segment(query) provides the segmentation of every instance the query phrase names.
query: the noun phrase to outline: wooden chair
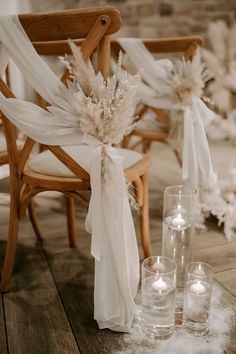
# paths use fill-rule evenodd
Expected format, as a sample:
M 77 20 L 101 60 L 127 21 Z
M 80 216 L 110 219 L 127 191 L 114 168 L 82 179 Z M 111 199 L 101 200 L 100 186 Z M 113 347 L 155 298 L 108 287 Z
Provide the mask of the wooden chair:
M 6 138 L 4 132 L 3 122 L 1 118 L 0 120 L 0 166 L 3 166 L 9 164 L 9 158 L 7 148 Z M 28 207 L 29 217 L 33 228 L 36 235 L 39 240 L 43 240 L 43 239 L 39 226 L 36 216 L 35 209 L 35 204 L 32 199 L 29 204 Z M 23 145 L 23 141 L 16 139 L 17 152 L 19 155 L 22 151 Z M 10 87 L 10 76 L 9 69 L 7 66 L 5 76 L 5 81 L 8 87 Z M 17 139 L 18 138 L 20 132 L 16 129 L 14 127 L 15 131 L 15 135 Z M 1 79 L 0 86 L 3 81 Z
M 7 150 L 6 141 L 4 133 L 3 124 L 1 117 L 0 119 L 0 166 L 2 166 L 8 164 L 8 155 Z M 6 82 L 8 86 L 10 86 L 9 69 L 7 66 L 5 73 L 5 82 Z
M 157 141 L 161 142 L 166 143 L 168 138 L 170 126 L 170 120 L 166 112 L 160 109 L 154 108 L 143 104 L 138 114 L 140 120 L 149 110 L 154 112 L 157 120 L 161 123 L 163 129 L 159 130 L 135 129 L 131 134 L 131 135 L 125 138 L 123 144 L 124 148 L 134 148 L 141 143 L 142 147 L 142 151 L 145 153 L 149 151 L 152 142 Z M 202 45 L 203 41 L 201 37 L 197 36 L 190 36 L 186 37 L 165 38 L 157 39 L 153 39 L 143 40 L 145 47 L 153 54 L 183 54 L 186 59 L 191 59 L 195 53 L 198 47 Z M 112 44 L 112 54 L 116 61 L 120 50 L 122 50 L 119 43 L 115 40 L 113 40 L 111 46 Z M 133 146 L 131 143 L 131 139 L 134 135 L 138 140 Z M 174 151 L 177 159 L 181 165 L 181 160 L 177 152 L 178 151 Z
M 36 194 L 48 190 L 55 190 L 64 193 L 68 201 L 68 206 L 71 217 L 70 223 L 74 223 L 74 208 L 73 199 L 80 201 L 83 205 L 88 206 L 88 201 L 79 192 L 90 189 L 90 179 L 89 174 L 78 162 L 79 158 L 84 158 L 82 152 L 78 155 L 78 147 L 44 146 L 47 150 L 30 159 L 29 155 L 35 143 L 32 139 L 27 138 L 21 154 L 17 154 L 15 129 L 10 121 L 2 114 L 3 123 L 6 137 L 10 169 L 10 219 L 7 245 L 3 269 L 1 276 L 0 290 L 3 292 L 9 289 L 11 275 L 13 270 L 15 253 L 17 241 L 19 220 L 24 216 L 27 207 Z M 74 39 L 85 38 L 81 46 L 82 54 L 86 60 L 97 47 L 97 62 L 98 68 L 106 78 L 109 71 L 110 49 L 109 36 L 120 28 L 120 16 L 118 11 L 110 7 L 84 9 L 45 14 L 28 14 L 19 16 L 22 25 L 39 54 L 50 54 L 55 55 L 69 53 L 70 49 L 66 40 L 69 38 Z M 124 154 L 131 156 L 131 161 L 126 164 L 125 172 L 126 180 L 135 184 L 137 199 L 141 209 L 140 222 L 142 243 L 145 256 L 150 256 L 148 201 L 148 183 L 147 176 L 149 164 L 149 157 L 140 155 L 139 159 L 131 150 L 122 150 Z M 60 172 L 60 177 L 57 173 L 50 175 L 46 167 L 45 173 L 37 170 L 41 163 L 49 160 L 50 167 L 53 163 Z M 5 97 L 15 97 L 4 81 L 0 80 L 0 88 Z M 69 75 L 66 71 L 61 80 L 65 82 Z

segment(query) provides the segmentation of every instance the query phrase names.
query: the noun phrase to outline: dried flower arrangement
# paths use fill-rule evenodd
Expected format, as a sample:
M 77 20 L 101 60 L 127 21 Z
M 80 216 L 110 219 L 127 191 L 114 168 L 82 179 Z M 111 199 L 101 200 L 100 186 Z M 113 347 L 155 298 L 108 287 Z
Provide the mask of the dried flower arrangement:
M 229 27 L 222 21 L 217 21 L 209 24 L 208 33 L 208 37 L 211 50 L 205 49 L 202 50 L 202 55 L 206 65 L 212 77 L 212 79 L 208 86 L 208 91 L 213 101 L 226 116 L 232 110 L 231 97 L 231 93 L 236 91 L 236 23 Z
M 236 223 L 235 219 L 236 211 L 236 190 L 235 186 L 230 183 L 230 181 L 220 181 L 218 186 L 216 188 L 201 190 L 201 200 L 199 206 L 203 217 L 202 221 L 211 214 L 215 216 L 218 220 L 218 224 L 219 226 L 223 224 L 224 233 L 227 239 L 231 241 L 236 232 Z
M 121 53 L 113 76 L 105 81 L 100 72 L 96 74 L 90 60 L 84 61 L 79 47 L 78 47 L 71 41 L 70 44 L 73 56 L 64 58 L 63 60 L 69 70 L 74 83 L 76 87 L 74 94 L 74 107 L 78 113 L 80 127 L 82 131 L 95 137 L 105 144 L 116 144 L 120 143 L 124 136 L 130 133 L 134 127 L 136 118 L 134 113 L 137 101 L 137 76 L 131 76 L 125 71 L 121 69 L 121 64 L 122 58 Z
M 167 71 L 166 78 L 160 83 L 161 89 L 161 93 L 162 97 L 167 99 L 177 106 L 184 107 L 191 104 L 194 96 L 199 98 L 202 96 L 204 87 L 206 82 L 208 78 L 208 74 L 205 69 L 204 65 L 202 64 L 200 52 L 198 50 L 196 54 L 191 61 L 187 60 L 183 57 L 172 62 Z
M 217 113 L 215 118 L 206 130 L 208 137 L 212 140 L 230 140 L 236 143 L 236 111 L 233 107 L 232 102 L 232 95 L 236 90 L 236 23 L 229 27 L 222 21 L 218 21 L 209 24 L 208 35 L 210 49 L 202 49 L 202 57 L 207 68 L 210 79 L 206 92 L 216 106 Z M 219 181 L 219 187 L 209 193 L 209 191 L 203 192 L 202 207 L 206 214 L 210 212 L 218 218 L 220 224 L 224 223 L 224 233 L 229 240 L 235 234 L 236 228 L 235 214 L 236 212 L 236 189 L 232 181 L 229 170 L 229 175 L 228 180 L 223 181 Z
M 176 58 L 175 60 L 171 61 L 163 59 L 156 61 L 158 71 L 158 64 L 161 70 L 164 70 L 164 74 L 158 81 L 158 89 L 155 88 L 155 98 L 160 104 L 160 108 L 166 109 L 170 113 L 172 133 L 171 134 L 171 141 L 174 142 L 174 140 L 179 141 L 179 137 L 175 136 L 176 132 L 180 133 L 182 129 L 176 129 L 176 124 L 181 124 L 182 120 L 182 109 L 190 105 L 191 105 L 193 97 L 201 98 L 202 97 L 206 82 L 209 80 L 209 74 L 202 62 L 199 49 L 191 61 L 184 58 Z M 139 122 L 139 126 L 136 128 L 144 129 L 150 127 L 153 129 L 160 129 L 161 126 L 155 115 L 147 113 L 146 117 Z M 140 95 L 142 100 L 142 92 L 141 90 Z M 146 81 L 144 75 L 144 82 Z M 175 148 L 179 148 L 176 145 Z M 179 147 L 180 151 L 181 147 Z

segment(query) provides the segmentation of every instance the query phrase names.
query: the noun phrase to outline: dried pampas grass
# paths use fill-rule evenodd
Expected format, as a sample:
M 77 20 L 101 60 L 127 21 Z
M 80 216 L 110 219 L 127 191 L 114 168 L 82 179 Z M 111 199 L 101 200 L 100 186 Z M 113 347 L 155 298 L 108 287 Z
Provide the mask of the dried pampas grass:
M 78 48 L 72 41 L 70 44 L 73 56 L 64 58 L 64 62 L 69 70 L 74 83 L 76 86 L 76 92 L 74 92 L 74 107 L 78 113 L 79 121 L 80 126 L 83 132 L 91 135 L 95 137 L 105 144 L 116 144 L 120 143 L 124 136 L 130 133 L 134 127 L 136 118 L 134 113 L 137 101 L 137 76 L 131 76 L 125 71 L 121 69 L 121 64 L 122 58 L 121 53 L 113 76 L 105 81 L 101 73 L 96 74 L 90 61 L 84 62 L 79 46 Z
M 196 54 L 191 61 L 184 58 L 179 59 L 175 60 L 172 64 L 172 69 L 168 71 L 166 79 L 161 82 L 161 86 L 163 90 L 164 96 L 165 96 L 174 103 L 184 106 L 190 105 L 192 102 L 192 97 L 201 97 L 203 92 L 203 88 L 205 87 L 205 83 L 208 78 L 208 74 L 205 70 L 203 63 L 202 65 L 201 57 L 199 49 Z
M 212 78 L 213 79 L 209 85 L 208 90 L 214 103 L 224 112 L 227 113 L 232 109 L 230 96 L 232 91 L 236 91 L 236 23 L 229 27 L 222 21 L 217 21 L 210 24 L 208 30 L 208 37 L 211 49 L 202 49 L 202 56 Z

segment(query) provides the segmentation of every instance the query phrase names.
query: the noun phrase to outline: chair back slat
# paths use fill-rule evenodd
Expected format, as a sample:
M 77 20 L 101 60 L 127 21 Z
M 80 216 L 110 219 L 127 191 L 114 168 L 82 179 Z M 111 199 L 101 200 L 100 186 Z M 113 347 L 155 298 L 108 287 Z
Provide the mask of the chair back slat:
M 80 176 L 85 180 L 89 181 L 90 178 L 88 173 L 79 165 L 67 154 L 60 146 L 47 146 L 48 149 L 62 162 L 72 171 L 75 175 Z
M 188 51 L 189 46 L 196 42 L 197 46 L 203 46 L 203 41 L 202 37 L 198 36 L 188 36 L 184 37 L 173 37 L 169 38 L 149 39 L 143 39 L 143 42 L 145 46 L 148 50 L 149 51 L 154 54 L 171 53 L 184 53 L 187 49 Z M 122 50 L 121 46 L 120 45 L 116 40 L 112 40 L 111 44 L 113 52 L 117 55 L 118 55 L 120 50 Z
M 107 35 L 117 32 L 121 24 L 121 19 L 119 11 L 111 7 L 107 6 L 108 7 L 101 7 L 86 9 L 79 9 L 43 14 L 23 14 L 19 16 L 20 21 L 28 36 L 32 42 L 49 41 L 66 40 L 69 38 L 74 39 L 85 38 L 87 36 L 98 17 L 103 16 L 107 17 L 111 20 Z M 101 19 L 102 22 L 105 26 L 105 21 Z

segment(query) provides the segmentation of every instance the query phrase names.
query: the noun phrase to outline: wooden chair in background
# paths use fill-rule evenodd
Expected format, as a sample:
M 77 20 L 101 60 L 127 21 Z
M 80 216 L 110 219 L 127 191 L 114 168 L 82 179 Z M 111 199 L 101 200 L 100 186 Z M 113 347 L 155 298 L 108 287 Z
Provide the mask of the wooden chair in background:
M 142 105 L 141 110 L 137 113 L 139 116 L 139 120 L 150 110 L 155 113 L 156 118 L 161 124 L 164 129 L 158 130 L 139 129 L 135 129 L 129 136 L 124 139 L 123 146 L 126 148 L 132 148 L 132 149 L 141 144 L 142 146 L 142 151 L 145 153 L 149 151 L 152 142 L 157 141 L 167 143 L 170 127 L 170 119 L 168 115 L 165 111 L 145 105 Z M 144 45 L 151 53 L 155 55 L 160 54 L 164 54 L 168 55 L 173 54 L 182 54 L 187 59 L 191 60 L 199 46 L 202 46 L 203 41 L 201 37 L 197 36 L 190 36 L 186 37 L 180 37 L 143 40 Z M 112 53 L 113 57 L 117 60 L 120 50 L 123 50 L 120 45 L 116 40 L 113 40 L 111 44 L 112 48 Z M 181 166 L 181 160 L 179 155 L 176 150 L 174 152 L 179 163 Z M 137 138 L 135 144 L 131 144 L 132 136 Z
M 55 190 L 64 193 L 69 203 L 70 222 L 73 227 L 74 219 L 74 200 L 80 201 L 84 206 L 88 207 L 88 200 L 78 192 L 90 189 L 90 180 L 89 173 L 80 165 L 80 158 L 88 163 L 88 158 L 82 154 L 89 147 L 83 146 L 67 147 L 44 145 L 45 151 L 30 159 L 29 156 L 35 143 L 32 139 L 27 138 L 21 154 L 17 153 L 15 128 L 6 116 L 2 115 L 8 151 L 10 171 L 10 216 L 8 237 L 3 269 L 1 276 L 0 291 L 8 291 L 13 267 L 17 241 L 19 220 L 24 216 L 27 207 L 37 193 L 50 190 Z M 74 39 L 85 38 L 81 46 L 83 57 L 88 58 L 97 47 L 97 66 L 106 78 L 109 72 L 110 50 L 110 41 L 109 36 L 120 28 L 120 13 L 111 7 L 84 9 L 45 14 L 32 14 L 20 15 L 19 18 L 28 36 L 39 54 L 48 55 L 55 55 L 69 53 L 70 49 L 66 40 L 69 38 Z M 126 179 L 136 186 L 137 200 L 141 209 L 140 219 L 142 244 L 145 256 L 150 255 L 148 200 L 148 185 L 147 176 L 149 165 L 149 158 L 144 155 L 139 155 L 135 152 L 128 150 L 122 150 L 125 158 L 124 164 Z M 5 97 L 15 97 L 4 81 L 0 80 L 0 88 Z M 59 173 L 49 173 L 47 169 L 53 165 Z M 61 79 L 65 83 L 69 76 L 67 70 Z

